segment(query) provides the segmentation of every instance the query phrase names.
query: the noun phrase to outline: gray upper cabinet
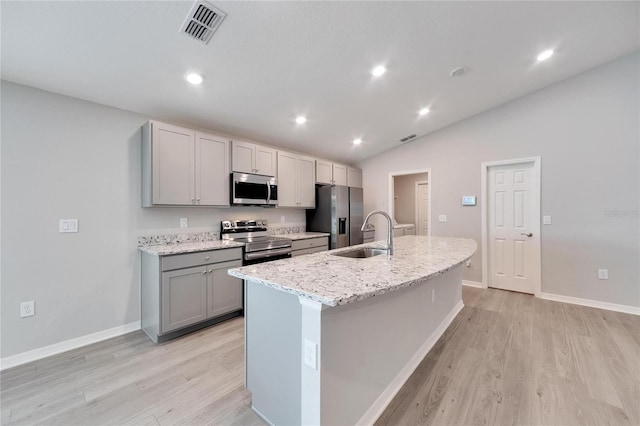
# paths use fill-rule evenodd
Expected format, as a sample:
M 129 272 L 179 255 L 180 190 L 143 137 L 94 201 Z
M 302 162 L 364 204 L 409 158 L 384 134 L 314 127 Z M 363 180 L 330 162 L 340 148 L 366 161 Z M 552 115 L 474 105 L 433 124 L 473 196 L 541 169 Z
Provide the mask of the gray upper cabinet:
M 229 180 L 230 142 L 224 138 L 150 120 L 142 129 L 142 207 L 150 207 L 156 205 L 192 205 L 229 206 Z
M 347 166 L 330 162 L 323 160 L 316 160 L 316 183 L 320 184 L 335 185 L 347 186 Z
M 277 204 L 281 207 L 315 208 L 315 160 L 310 157 L 284 151 L 278 151 L 278 193 L 279 199 Z
M 347 169 L 347 186 L 352 187 L 362 188 L 362 170 L 349 167 Z
M 232 144 L 232 171 L 243 173 L 251 173 L 270 176 L 276 176 L 276 150 L 274 149 L 248 142 L 242 141 L 234 140 Z

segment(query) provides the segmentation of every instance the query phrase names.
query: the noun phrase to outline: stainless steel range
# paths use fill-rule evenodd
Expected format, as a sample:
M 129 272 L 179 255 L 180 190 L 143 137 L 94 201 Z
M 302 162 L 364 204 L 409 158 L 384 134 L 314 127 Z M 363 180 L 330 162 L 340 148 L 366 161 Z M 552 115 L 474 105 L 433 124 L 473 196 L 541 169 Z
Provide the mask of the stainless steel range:
M 223 240 L 233 240 L 239 242 L 245 243 L 243 261 L 243 265 L 247 265 L 287 258 L 291 257 L 291 251 L 292 241 L 288 238 L 272 236 L 268 235 L 268 225 L 267 220 L 239 220 L 235 221 L 221 221 L 221 236 Z

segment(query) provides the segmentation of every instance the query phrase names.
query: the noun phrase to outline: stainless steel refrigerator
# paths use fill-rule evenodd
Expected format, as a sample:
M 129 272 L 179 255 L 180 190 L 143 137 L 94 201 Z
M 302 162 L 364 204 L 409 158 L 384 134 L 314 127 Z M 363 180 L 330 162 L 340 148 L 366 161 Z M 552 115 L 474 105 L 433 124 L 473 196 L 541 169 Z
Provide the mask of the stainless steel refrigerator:
M 363 243 L 363 234 L 360 229 L 363 222 L 363 194 L 362 189 L 343 186 L 316 186 L 316 210 L 307 210 L 307 231 L 330 233 L 330 248 L 334 249 Z

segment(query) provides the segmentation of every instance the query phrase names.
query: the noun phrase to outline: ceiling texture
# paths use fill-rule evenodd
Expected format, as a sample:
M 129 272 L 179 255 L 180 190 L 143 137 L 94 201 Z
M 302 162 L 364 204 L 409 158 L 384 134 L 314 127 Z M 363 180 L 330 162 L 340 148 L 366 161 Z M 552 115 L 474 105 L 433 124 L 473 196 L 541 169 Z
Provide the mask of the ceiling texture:
M 400 139 L 413 133 L 421 136 L 503 103 L 639 49 L 639 2 L 483 2 L 210 2 L 228 15 L 207 46 L 178 32 L 194 2 L 141 1 L 44 1 L 1 1 L 1 74 L 5 80 L 140 113 L 159 120 L 223 132 L 296 151 L 353 163 L 400 145 Z M 203 74 L 204 84 L 194 87 L 183 79 L 191 70 Z M 550 60 L 536 63 L 536 56 L 545 49 L 556 49 Z M 385 75 L 374 79 L 370 70 L 381 63 L 388 68 Z M 468 71 L 455 79 L 448 74 L 461 65 Z M 305 115 L 308 121 L 302 125 L 294 123 L 297 115 Z M 417 111 L 429 106 L 430 114 L 419 117 Z M 359 146 L 352 145 L 354 137 L 363 139 Z

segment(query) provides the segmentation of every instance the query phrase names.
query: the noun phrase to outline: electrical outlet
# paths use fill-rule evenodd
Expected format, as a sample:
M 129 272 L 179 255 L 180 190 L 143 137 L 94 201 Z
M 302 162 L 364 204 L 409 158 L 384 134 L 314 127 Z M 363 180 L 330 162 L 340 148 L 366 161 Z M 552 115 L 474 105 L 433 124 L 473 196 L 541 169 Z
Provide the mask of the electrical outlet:
M 433 288 L 431 294 L 432 303 L 436 302 L 435 301 L 435 288 Z
M 447 222 L 447 215 L 439 215 L 439 219 L 438 217 L 439 222 Z
M 59 232 L 62 233 L 75 233 L 79 232 L 78 221 L 78 219 L 63 219 L 59 220 Z
M 281 215 L 280 220 L 281 223 L 285 223 L 285 216 L 283 215 Z
M 305 339 L 304 354 L 304 363 L 309 366 L 315 370 L 317 370 L 317 344 L 314 342 Z
M 188 218 L 180 218 L 180 227 L 183 228 L 187 228 L 188 226 Z
M 466 261 L 465 266 L 467 267 L 471 267 L 471 261 Z
M 608 280 L 608 269 L 598 269 L 598 278 L 601 280 Z
M 550 225 L 552 224 L 552 220 L 551 216 L 543 216 L 543 224 L 546 225 Z
M 22 302 L 20 305 L 20 317 L 22 318 L 31 316 L 35 315 L 35 302 L 33 301 L 29 301 L 27 302 Z

